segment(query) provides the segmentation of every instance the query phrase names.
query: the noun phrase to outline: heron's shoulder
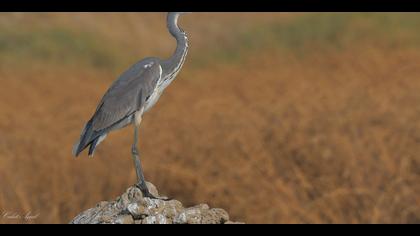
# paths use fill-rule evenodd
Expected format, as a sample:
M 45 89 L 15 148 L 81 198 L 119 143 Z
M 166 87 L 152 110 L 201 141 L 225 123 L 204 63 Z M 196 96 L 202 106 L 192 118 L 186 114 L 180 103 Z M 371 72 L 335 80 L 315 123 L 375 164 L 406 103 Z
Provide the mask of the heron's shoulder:
M 124 80 L 132 78 L 137 77 L 144 73 L 145 72 L 149 72 L 146 74 L 154 74 L 158 75 L 160 70 L 161 70 L 161 60 L 158 58 L 152 57 L 148 57 L 134 64 L 121 74 L 117 80 Z
M 139 61 L 133 65 L 130 69 L 141 70 L 142 70 L 153 67 L 157 67 L 161 66 L 161 61 L 159 58 L 153 57 L 148 57 Z

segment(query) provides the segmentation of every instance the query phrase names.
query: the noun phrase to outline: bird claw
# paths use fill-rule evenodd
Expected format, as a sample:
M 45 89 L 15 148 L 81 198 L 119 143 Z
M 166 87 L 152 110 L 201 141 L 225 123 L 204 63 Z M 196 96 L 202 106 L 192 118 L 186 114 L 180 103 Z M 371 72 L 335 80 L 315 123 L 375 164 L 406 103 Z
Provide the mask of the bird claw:
M 144 198 L 156 199 L 157 200 L 168 201 L 172 200 L 172 198 L 168 198 L 168 197 L 165 198 L 161 197 L 157 197 L 150 193 L 148 189 L 146 188 L 148 187 L 144 188 L 139 184 L 137 184 L 134 186 L 141 190 L 143 197 Z
M 157 200 L 168 201 L 172 200 L 172 198 L 167 198 L 169 197 L 163 198 L 165 197 L 157 197 L 153 195 L 150 193 L 143 193 L 143 197 Z

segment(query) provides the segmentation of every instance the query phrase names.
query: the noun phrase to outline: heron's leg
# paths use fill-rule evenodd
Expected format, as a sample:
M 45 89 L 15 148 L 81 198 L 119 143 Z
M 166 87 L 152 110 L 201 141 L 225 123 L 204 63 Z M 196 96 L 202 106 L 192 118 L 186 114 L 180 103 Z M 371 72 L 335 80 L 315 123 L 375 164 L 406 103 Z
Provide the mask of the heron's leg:
M 134 136 L 134 141 L 132 147 L 132 155 L 134 162 L 136 171 L 137 179 L 137 186 L 141 189 L 143 193 L 148 192 L 148 188 L 147 188 L 145 180 L 141 163 L 138 149 L 137 144 L 138 146 L 138 127 L 139 126 L 135 125 Z
M 138 129 L 139 129 L 137 125 L 135 125 L 134 136 L 134 141 L 132 147 L 132 155 L 135 165 L 136 172 L 137 178 L 137 182 L 136 187 L 137 187 L 141 190 L 144 197 L 153 198 L 153 199 L 170 200 L 168 199 L 158 198 L 152 195 L 149 191 L 147 187 L 145 179 L 143 173 L 142 164 L 141 166 L 140 156 L 137 145 L 138 143 Z

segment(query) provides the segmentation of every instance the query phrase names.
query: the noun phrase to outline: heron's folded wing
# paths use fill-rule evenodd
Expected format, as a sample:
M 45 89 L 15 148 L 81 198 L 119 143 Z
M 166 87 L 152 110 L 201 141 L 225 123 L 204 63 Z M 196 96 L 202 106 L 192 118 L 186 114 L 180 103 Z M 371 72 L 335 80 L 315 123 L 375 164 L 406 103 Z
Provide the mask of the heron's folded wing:
M 154 89 L 161 75 L 161 66 L 156 62 L 152 62 L 143 66 L 134 66 L 124 73 L 120 77 L 108 90 L 102 99 L 92 119 L 93 131 L 100 131 L 108 128 L 125 118 L 131 115 L 142 107 L 147 96 L 150 96 Z

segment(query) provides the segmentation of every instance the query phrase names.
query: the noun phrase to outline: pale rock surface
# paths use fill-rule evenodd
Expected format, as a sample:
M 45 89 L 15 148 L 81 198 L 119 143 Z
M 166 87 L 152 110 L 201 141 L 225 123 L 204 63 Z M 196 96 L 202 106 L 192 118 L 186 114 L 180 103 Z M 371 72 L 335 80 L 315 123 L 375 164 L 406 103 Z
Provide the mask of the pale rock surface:
M 227 224 L 238 223 L 229 220 L 229 215 L 225 210 L 218 208 L 211 208 L 206 204 L 201 204 L 191 207 L 185 208 L 182 203 L 176 200 L 172 200 L 166 201 L 158 199 L 143 198 L 141 191 L 135 187 L 130 187 L 119 197 L 113 201 L 105 201 L 99 202 L 96 206 L 81 213 L 70 222 L 72 224 Z M 157 189 L 154 185 L 148 182 L 147 184 L 150 192 L 155 196 L 159 196 Z

